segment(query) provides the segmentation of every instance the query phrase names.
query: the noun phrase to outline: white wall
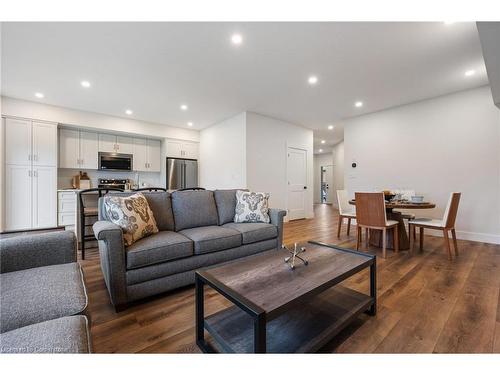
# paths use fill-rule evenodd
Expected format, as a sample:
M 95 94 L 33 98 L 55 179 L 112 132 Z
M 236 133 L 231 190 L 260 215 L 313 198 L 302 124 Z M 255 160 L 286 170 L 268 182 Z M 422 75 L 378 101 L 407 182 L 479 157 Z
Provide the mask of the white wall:
M 306 218 L 314 217 L 313 204 L 313 131 L 290 123 L 247 111 L 246 120 L 247 155 L 246 159 L 247 179 L 247 187 L 252 190 L 270 192 L 270 207 L 287 208 L 287 147 L 294 147 L 306 150 L 307 154 L 307 184 L 308 188 L 306 198 Z
M 204 129 L 200 133 L 200 186 L 210 189 L 244 188 L 247 186 L 246 175 L 246 113 L 240 113 L 240 114 Z
M 344 140 L 334 146 L 333 151 L 333 189 L 335 196 L 333 200 L 333 205 L 338 208 L 336 193 L 337 190 L 343 190 L 345 185 L 344 180 L 344 158 L 345 154 L 344 145 Z
M 437 204 L 436 209 L 416 212 L 420 216 L 442 217 L 450 192 L 455 191 L 462 192 L 457 222 L 457 230 L 460 238 L 500 243 L 500 111 L 494 106 L 489 87 L 482 87 L 403 106 L 347 120 L 344 124 L 346 186 L 352 196 L 355 191 L 378 190 L 385 188 L 413 188 L 426 199 Z M 350 165 L 355 160 L 358 168 L 353 169 Z
M 154 137 L 159 138 L 173 138 L 194 141 L 199 141 L 199 132 L 195 130 L 179 128 L 165 125 L 146 122 L 132 119 L 122 118 L 96 113 L 77 110 L 28 101 L 2 96 L 2 115 L 21 117 L 59 123 L 97 130 L 103 130 L 129 133 L 131 135 L 137 135 Z
M 313 158 L 313 167 L 314 171 L 313 174 L 314 182 L 313 201 L 315 205 L 321 203 L 321 196 L 320 192 L 321 186 L 321 166 L 333 166 L 333 153 L 323 153 L 321 154 L 315 154 Z M 335 194 L 333 188 L 332 190 L 333 194 Z

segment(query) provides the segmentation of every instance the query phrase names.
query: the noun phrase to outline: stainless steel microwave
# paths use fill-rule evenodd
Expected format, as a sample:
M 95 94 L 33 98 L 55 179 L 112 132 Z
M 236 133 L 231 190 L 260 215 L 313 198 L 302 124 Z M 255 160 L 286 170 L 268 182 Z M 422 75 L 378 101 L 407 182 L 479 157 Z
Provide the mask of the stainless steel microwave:
M 98 157 L 98 170 L 115 171 L 132 171 L 133 165 L 133 155 L 129 154 L 121 154 L 115 153 L 99 152 Z

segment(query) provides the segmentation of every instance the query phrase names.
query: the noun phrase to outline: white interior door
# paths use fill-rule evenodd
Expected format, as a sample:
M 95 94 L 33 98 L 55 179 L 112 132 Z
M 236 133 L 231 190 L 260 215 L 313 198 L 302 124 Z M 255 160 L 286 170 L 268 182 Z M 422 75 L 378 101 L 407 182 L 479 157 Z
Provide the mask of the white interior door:
M 80 167 L 79 158 L 79 131 L 70 129 L 59 129 L 59 168 L 73 168 L 75 169 Z
M 33 133 L 33 165 L 46 166 L 57 166 L 57 129 L 56 125 L 47 123 L 33 122 L 32 135 Z
M 80 168 L 89 169 L 98 169 L 98 133 L 80 131 L 80 138 L 79 144 L 80 164 Z
M 148 171 L 153 172 L 160 172 L 161 156 L 161 142 L 157 140 L 153 140 L 149 139 L 148 141 L 147 139 L 148 147 L 147 146 L 148 154 Z
M 308 187 L 307 184 L 307 157 L 306 150 L 289 147 L 287 155 L 288 196 L 288 212 L 289 220 L 292 220 L 305 218 L 306 214 L 306 196 Z
M 323 166 L 323 186 L 326 200 L 325 203 L 330 204 L 334 203 L 333 202 L 333 197 L 334 193 L 333 188 L 333 165 Z
M 134 139 L 133 160 L 133 171 L 147 171 L 147 139 L 136 138 Z
M 31 229 L 32 225 L 32 173 L 31 166 L 11 165 L 7 164 L 5 167 L 5 204 L 6 208 L 5 223 L 5 230 Z
M 57 167 L 33 167 L 33 183 L 32 192 L 33 196 L 32 200 L 33 204 L 33 228 L 45 228 L 57 226 Z
M 12 119 L 8 118 L 5 122 L 5 163 L 9 164 L 26 165 L 30 165 L 32 156 L 32 125 L 30 120 L 24 120 Z

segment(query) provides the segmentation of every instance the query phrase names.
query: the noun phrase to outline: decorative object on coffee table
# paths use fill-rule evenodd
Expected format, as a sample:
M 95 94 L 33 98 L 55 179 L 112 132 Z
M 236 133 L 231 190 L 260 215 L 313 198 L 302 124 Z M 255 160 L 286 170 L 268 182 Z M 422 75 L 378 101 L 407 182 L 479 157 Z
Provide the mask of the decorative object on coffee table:
M 253 352 L 258 353 L 277 353 L 314 352 L 319 350 L 361 313 L 376 314 L 376 256 L 322 243 L 308 242 L 307 247 L 310 266 L 297 268 L 294 272 L 290 272 L 283 264 L 283 250 L 272 250 L 221 265 L 207 268 L 195 272 L 196 296 L 196 343 L 205 352 L 219 351 L 241 353 Z M 216 291 L 233 303 L 233 306 L 206 317 L 204 310 L 204 285 Z M 368 268 L 370 269 L 370 284 L 368 295 L 337 284 Z M 205 329 L 209 334 L 205 338 Z
M 285 258 L 285 263 L 289 264 L 290 267 L 293 271 L 295 268 L 295 259 L 297 258 L 303 262 L 306 266 L 308 265 L 308 261 L 302 258 L 299 254 L 300 254 L 306 251 L 306 248 L 303 246 L 298 247 L 298 243 L 294 243 L 294 248 L 293 250 L 289 249 L 284 245 L 282 245 L 282 248 L 288 251 L 290 255 L 289 256 Z

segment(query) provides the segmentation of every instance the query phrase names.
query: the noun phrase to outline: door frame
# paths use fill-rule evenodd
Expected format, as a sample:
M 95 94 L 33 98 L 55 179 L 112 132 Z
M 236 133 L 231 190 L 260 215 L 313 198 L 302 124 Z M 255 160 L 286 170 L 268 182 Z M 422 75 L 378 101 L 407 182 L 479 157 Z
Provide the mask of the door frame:
M 309 192 L 308 175 L 308 155 L 307 148 L 300 146 L 290 144 L 286 141 L 285 150 L 285 167 L 286 165 L 285 182 L 284 180 L 286 191 L 286 206 L 287 216 L 285 216 L 286 221 L 290 221 L 289 214 L 289 190 L 288 183 L 289 179 L 288 172 L 288 152 L 290 148 L 293 149 L 300 150 L 305 152 L 306 183 L 307 189 Z M 305 199 L 304 216 L 303 220 L 307 218 L 307 199 Z M 295 220 L 300 220 L 299 218 Z

